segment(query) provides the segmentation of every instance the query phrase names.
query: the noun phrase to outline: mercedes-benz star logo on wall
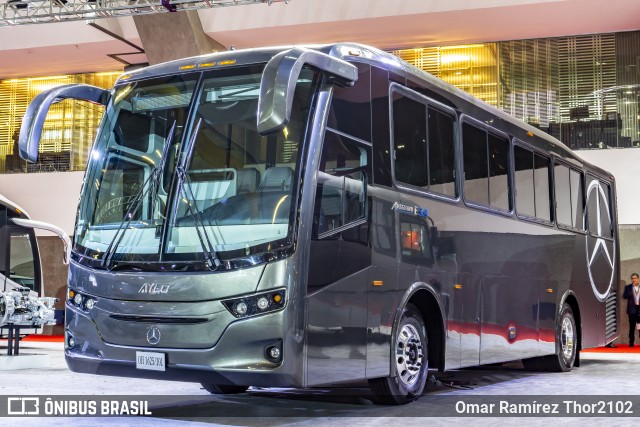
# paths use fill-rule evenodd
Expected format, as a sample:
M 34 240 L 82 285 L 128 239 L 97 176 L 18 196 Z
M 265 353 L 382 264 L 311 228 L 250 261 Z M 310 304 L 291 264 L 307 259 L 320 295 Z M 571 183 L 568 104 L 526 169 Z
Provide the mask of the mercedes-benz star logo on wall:
M 159 328 L 156 326 L 152 326 L 147 332 L 146 338 L 147 338 L 148 343 L 152 345 L 156 345 L 159 343 L 161 335 Z
M 596 212 L 589 211 L 588 214 L 596 216 L 596 221 L 590 221 L 592 224 L 597 222 L 597 230 L 589 230 L 586 240 L 586 252 L 589 277 L 593 292 L 597 299 L 602 302 L 607 298 L 611 290 L 614 275 L 615 251 L 615 245 L 611 245 L 612 249 L 612 254 L 608 249 L 606 240 L 604 239 L 602 227 L 602 220 L 604 215 L 610 219 L 611 215 L 608 202 L 608 197 L 598 180 L 593 180 L 589 186 L 587 192 L 586 206 L 589 207 L 589 202 L 591 197 L 596 197 Z M 599 268 L 596 270 L 593 268 L 597 261 L 603 261 L 598 263 Z M 587 215 L 584 218 L 586 230 Z M 606 284 L 606 288 L 602 293 L 601 290 Z

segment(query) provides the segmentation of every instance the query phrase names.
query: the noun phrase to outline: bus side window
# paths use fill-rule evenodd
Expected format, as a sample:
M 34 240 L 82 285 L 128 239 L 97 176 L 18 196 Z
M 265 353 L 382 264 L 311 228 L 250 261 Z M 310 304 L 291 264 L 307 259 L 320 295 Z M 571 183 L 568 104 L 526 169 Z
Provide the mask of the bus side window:
M 28 231 L 11 231 L 10 235 L 9 258 L 9 265 L 8 278 L 19 286 L 30 288 L 32 290 L 37 291 L 35 281 L 36 279 L 33 249 L 31 243 L 31 237 Z
M 431 266 L 433 263 L 433 256 L 431 244 L 427 227 L 424 223 L 409 221 L 401 219 L 400 225 L 401 243 L 401 248 L 402 260 L 409 263 Z
M 509 151 L 509 142 L 505 135 L 498 135 L 496 131 L 492 131 L 467 123 L 463 123 L 463 133 L 462 137 L 463 147 L 464 175 L 464 190 L 465 200 L 506 211 L 510 211 L 510 203 L 508 179 Z
M 578 229 L 584 229 L 582 220 L 583 212 L 583 182 L 581 173 L 564 165 L 556 164 L 554 168 L 554 181 L 556 205 L 556 217 L 559 225 L 567 226 Z
M 366 217 L 366 184 L 368 180 L 366 171 L 368 167 L 369 149 L 346 137 L 327 130 L 318 173 L 318 178 L 314 216 L 314 237 L 325 237 L 336 229 L 341 229 L 351 223 L 356 222 Z
M 550 198 L 550 182 L 549 178 L 550 162 L 550 158 L 539 154 L 519 145 L 514 145 L 514 152 L 516 199 L 516 208 L 518 215 L 531 218 L 536 218 L 547 221 L 552 221 Z
M 358 69 L 358 79 L 352 87 L 344 87 L 334 86 L 332 100 L 331 109 L 329 114 L 327 126 L 366 141 L 371 141 L 371 88 L 370 65 L 359 63 L 353 63 Z

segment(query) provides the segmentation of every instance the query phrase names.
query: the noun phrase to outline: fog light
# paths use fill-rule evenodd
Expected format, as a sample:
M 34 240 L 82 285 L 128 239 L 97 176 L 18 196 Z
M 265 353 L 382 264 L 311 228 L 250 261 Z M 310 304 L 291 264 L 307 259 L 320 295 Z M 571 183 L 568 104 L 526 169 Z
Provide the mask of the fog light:
M 75 345 L 75 341 L 73 337 L 71 335 L 68 340 L 68 343 L 69 347 L 74 347 Z
M 270 361 L 278 364 L 282 362 L 282 341 L 278 339 L 277 343 L 273 343 L 265 347 L 264 357 Z
M 272 359 L 276 360 L 280 358 L 280 353 L 281 355 L 280 349 L 276 347 L 271 347 L 269 351 L 269 355 Z
M 87 310 L 91 310 L 95 305 L 96 304 L 96 300 L 92 299 L 88 299 L 86 302 L 85 307 L 86 305 Z
M 265 297 L 260 297 L 257 302 L 257 305 L 260 310 L 264 310 L 269 306 L 269 302 L 267 298 Z
M 74 298 L 73 300 L 76 305 L 80 306 L 82 304 L 83 298 L 81 294 L 77 293 Z
M 237 312 L 235 313 L 241 316 L 246 314 L 248 309 L 247 304 L 241 301 L 242 302 L 238 302 L 234 307 L 234 311 Z

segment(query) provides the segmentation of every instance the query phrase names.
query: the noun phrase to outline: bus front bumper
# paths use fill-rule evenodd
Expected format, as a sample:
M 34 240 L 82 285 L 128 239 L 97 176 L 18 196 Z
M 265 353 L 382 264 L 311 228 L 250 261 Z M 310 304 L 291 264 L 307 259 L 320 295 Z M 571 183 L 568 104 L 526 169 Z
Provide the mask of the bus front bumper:
M 288 326 L 289 312 L 294 304 L 289 304 L 285 310 L 256 317 L 238 320 L 229 324 L 214 347 L 193 349 L 121 345 L 106 342 L 100 335 L 91 317 L 67 306 L 65 336 L 65 359 L 70 370 L 74 372 L 125 377 L 214 383 L 220 385 L 233 385 L 271 387 L 303 387 L 302 352 L 303 346 L 296 329 Z M 136 358 L 139 352 L 162 354 L 164 358 L 164 370 L 140 369 L 136 367 Z M 267 349 L 277 345 L 281 351 L 280 361 L 274 362 L 267 357 Z

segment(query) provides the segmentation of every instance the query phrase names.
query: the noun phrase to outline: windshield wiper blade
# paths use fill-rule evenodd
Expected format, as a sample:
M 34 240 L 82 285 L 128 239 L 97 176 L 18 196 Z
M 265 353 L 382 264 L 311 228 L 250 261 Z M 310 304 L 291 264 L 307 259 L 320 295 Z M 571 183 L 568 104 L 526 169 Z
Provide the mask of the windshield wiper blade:
M 178 183 L 177 194 L 180 195 L 186 189 L 190 194 L 186 195 L 187 208 L 193 217 L 196 233 L 204 255 L 207 265 L 212 271 L 220 268 L 221 262 L 212 244 L 205 226 L 203 222 L 198 208 L 193 206 L 192 201 L 195 201 L 195 196 L 188 174 L 183 166 L 178 166 L 176 169 L 178 176 Z M 202 118 L 200 118 L 195 127 L 189 142 L 189 148 L 185 154 L 184 165 L 190 161 L 194 148 L 196 138 L 202 123 Z
M 141 202 L 150 191 L 153 198 L 153 204 L 159 188 L 159 180 L 161 179 L 164 166 L 166 162 L 166 157 L 175 132 L 176 124 L 175 119 L 167 137 L 160 160 L 159 165 L 153 168 L 148 178 L 145 180 L 133 199 L 130 206 L 118 227 L 114 236 L 103 255 L 101 265 L 105 268 L 109 269 L 114 255 L 123 238 L 125 233 L 132 221 L 140 206 Z
M 195 209 L 191 201 L 196 199 L 188 176 L 186 172 L 182 166 L 177 168 L 179 180 L 178 194 L 181 194 L 186 187 L 189 193 L 187 196 L 187 208 L 193 217 L 197 236 L 205 257 L 205 261 L 210 269 L 215 270 L 220 267 L 221 262 L 212 244 L 207 231 L 200 214 L 200 211 L 196 206 Z

